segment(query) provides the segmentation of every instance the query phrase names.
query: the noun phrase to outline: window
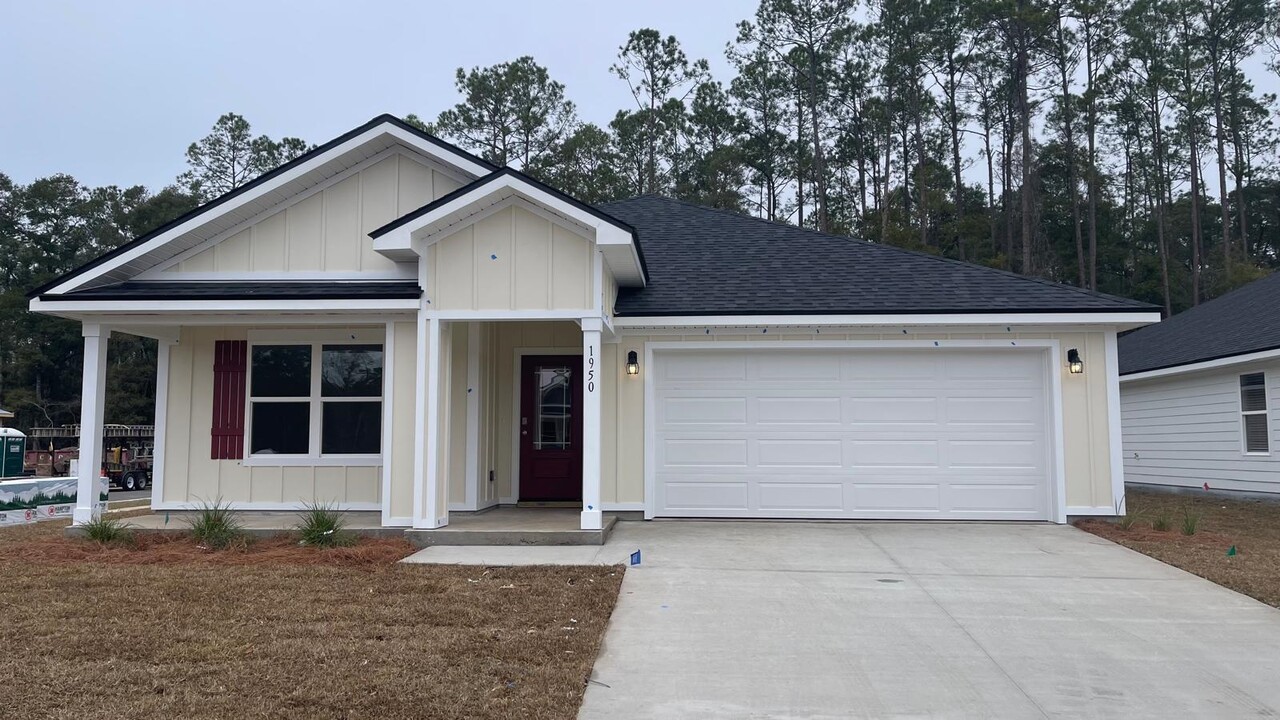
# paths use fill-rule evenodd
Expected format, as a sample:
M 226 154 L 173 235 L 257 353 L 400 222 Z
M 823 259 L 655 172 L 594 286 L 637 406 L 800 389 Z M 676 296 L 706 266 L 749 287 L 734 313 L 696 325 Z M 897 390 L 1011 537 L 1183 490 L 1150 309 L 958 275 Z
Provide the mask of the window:
M 1269 453 L 1268 420 L 1265 373 L 1252 373 L 1240 376 L 1240 390 L 1244 452 L 1262 454 Z
M 309 458 L 328 456 L 378 456 L 381 452 L 383 369 L 383 348 L 377 344 L 309 343 L 255 344 L 251 345 L 249 395 L 250 412 L 249 451 L 251 456 L 285 456 Z

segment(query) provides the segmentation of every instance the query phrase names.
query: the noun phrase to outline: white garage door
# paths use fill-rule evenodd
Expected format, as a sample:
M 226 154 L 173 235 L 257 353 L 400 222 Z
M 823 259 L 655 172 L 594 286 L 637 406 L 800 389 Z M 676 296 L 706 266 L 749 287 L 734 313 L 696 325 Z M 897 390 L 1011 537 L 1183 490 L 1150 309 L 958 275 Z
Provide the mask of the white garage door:
M 1043 353 L 1035 350 L 700 349 L 655 351 L 652 378 L 654 382 L 654 475 L 657 517 L 709 517 L 964 519 L 1050 520 L 1050 484 L 1047 396 Z

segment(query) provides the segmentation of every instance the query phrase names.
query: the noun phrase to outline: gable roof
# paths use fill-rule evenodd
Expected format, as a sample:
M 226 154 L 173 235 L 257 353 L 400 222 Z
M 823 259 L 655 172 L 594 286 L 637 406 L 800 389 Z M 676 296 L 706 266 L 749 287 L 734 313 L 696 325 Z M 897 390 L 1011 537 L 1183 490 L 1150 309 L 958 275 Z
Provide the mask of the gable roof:
M 1280 348 L 1280 273 L 1274 273 L 1215 299 L 1191 308 L 1164 321 L 1124 335 L 1118 340 L 1120 374 L 1125 375 L 1199 363 Z
M 831 315 L 1086 312 L 1090 313 L 1151 312 L 1157 309 L 1148 304 L 994 269 L 876 243 L 835 236 L 657 196 L 644 196 L 601 205 L 601 209 L 634 227 L 647 253 L 651 280 L 645 288 L 621 288 L 615 307 L 617 316 L 661 316 L 827 314 Z
M 139 250 L 153 241 L 195 221 L 210 217 L 212 212 L 234 201 L 256 192 L 275 181 L 295 173 L 300 169 L 366 133 L 384 126 L 423 142 L 439 151 L 441 155 L 455 159 L 462 166 L 471 168 L 474 175 L 496 170 L 495 166 L 478 157 L 429 134 L 389 114 L 383 114 L 356 128 L 200 206 L 176 219 L 28 292 L 27 298 L 40 297 L 117 259 Z M 113 277 L 107 282 L 121 282 L 128 277 Z M 66 291 L 79 288 L 65 288 Z
M 370 232 L 369 236 L 374 239 L 374 249 L 393 259 L 411 260 L 415 254 L 411 241 L 413 237 L 429 237 L 444 232 L 472 219 L 486 208 L 514 198 L 522 200 L 595 233 L 594 241 L 601 249 L 616 278 L 624 285 L 644 285 L 647 273 L 644 255 L 633 227 L 596 207 L 587 204 L 561 191 L 510 167 L 503 167 L 420 207 Z

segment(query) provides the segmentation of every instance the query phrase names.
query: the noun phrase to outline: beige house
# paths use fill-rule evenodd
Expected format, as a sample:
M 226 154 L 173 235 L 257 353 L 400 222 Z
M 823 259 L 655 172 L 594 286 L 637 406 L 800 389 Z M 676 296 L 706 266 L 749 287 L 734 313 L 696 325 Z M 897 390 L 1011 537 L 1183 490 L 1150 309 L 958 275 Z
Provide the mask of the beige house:
M 219 498 L 245 510 L 295 509 L 312 502 L 380 512 L 383 525 L 439 529 L 451 516 L 514 503 L 581 507 L 581 528 L 600 529 L 604 513 L 628 512 L 645 517 L 1007 519 L 1063 522 L 1071 515 L 1112 515 L 1123 500 L 1116 332 L 1159 320 L 1150 306 L 1003 272 L 649 196 L 591 207 L 508 168 L 499 168 L 384 115 L 31 293 L 30 308 L 82 322 L 85 340 L 81 484 L 89 484 L 99 463 L 106 347 L 113 332 L 159 339 L 153 508 L 184 509 Z M 92 516 L 88 504 L 75 510 L 76 523 Z

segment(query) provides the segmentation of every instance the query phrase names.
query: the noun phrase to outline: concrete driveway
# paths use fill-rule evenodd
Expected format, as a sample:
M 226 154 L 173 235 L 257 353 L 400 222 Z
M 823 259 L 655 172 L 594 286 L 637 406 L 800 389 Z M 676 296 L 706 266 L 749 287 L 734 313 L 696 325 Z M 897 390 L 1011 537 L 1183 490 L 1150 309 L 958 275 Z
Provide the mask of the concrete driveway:
M 1023 524 L 621 522 L 607 546 L 590 550 L 594 561 L 617 561 L 636 548 L 643 550 L 643 566 L 628 571 L 580 718 L 1109 717 L 1222 717 L 1273 716 L 1280 713 L 1280 611 L 1071 527 Z M 585 552 L 582 548 L 511 548 L 526 554 L 550 550 Z

